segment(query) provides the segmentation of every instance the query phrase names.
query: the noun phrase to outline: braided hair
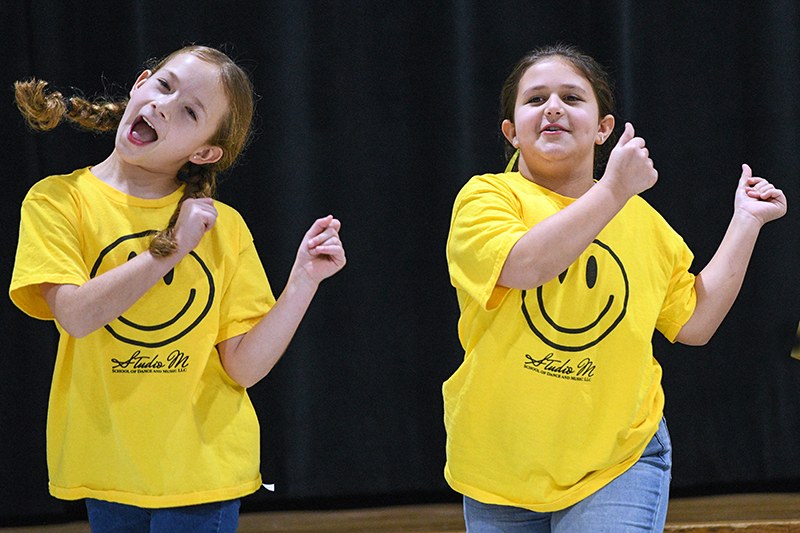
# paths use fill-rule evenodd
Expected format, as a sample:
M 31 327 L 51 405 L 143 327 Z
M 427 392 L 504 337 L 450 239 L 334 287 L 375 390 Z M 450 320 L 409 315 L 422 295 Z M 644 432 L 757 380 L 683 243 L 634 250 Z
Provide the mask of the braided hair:
M 228 100 L 228 111 L 221 119 L 217 129 L 208 142 L 223 149 L 223 156 L 214 163 L 199 165 L 188 161 L 178 172 L 177 179 L 185 184 L 184 194 L 165 229 L 155 232 L 150 244 L 150 250 L 153 255 L 164 257 L 171 255 L 178 248 L 174 236 L 174 230 L 183 202 L 188 198 L 214 197 L 217 174 L 232 167 L 250 140 L 255 98 L 252 84 L 246 72 L 224 53 L 211 47 L 193 45 L 180 49 L 161 60 L 150 63 L 150 70 L 156 72 L 172 59 L 181 54 L 192 54 L 204 61 L 218 67 L 220 83 Z M 65 97 L 60 91 L 48 91 L 48 82 L 36 79 L 15 82 L 15 96 L 17 106 L 30 127 L 36 131 L 48 131 L 59 125 L 63 120 L 80 129 L 95 132 L 113 131 L 118 128 L 128 102 L 127 98 L 117 100 L 107 97 L 88 99 L 79 96 Z

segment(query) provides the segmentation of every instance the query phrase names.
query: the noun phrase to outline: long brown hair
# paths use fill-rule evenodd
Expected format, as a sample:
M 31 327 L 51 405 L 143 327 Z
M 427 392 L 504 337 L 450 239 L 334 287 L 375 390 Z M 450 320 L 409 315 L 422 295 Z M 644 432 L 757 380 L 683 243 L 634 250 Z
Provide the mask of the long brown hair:
M 150 62 L 149 70 L 156 72 L 172 59 L 181 54 L 191 54 L 219 68 L 219 80 L 228 100 L 228 109 L 208 143 L 223 149 L 223 156 L 215 163 L 200 165 L 188 162 L 178 172 L 177 179 L 186 184 L 183 196 L 165 229 L 155 233 L 150 245 L 150 252 L 157 256 L 168 256 L 176 250 L 177 246 L 173 233 L 183 201 L 188 198 L 213 197 L 218 173 L 232 167 L 251 139 L 251 126 L 254 113 L 254 90 L 247 73 L 223 52 L 209 47 L 192 45 L 181 49 L 160 60 Z M 115 131 L 119 125 L 128 102 L 128 98 L 118 99 L 103 97 L 89 100 L 80 96 L 65 97 L 58 91 L 49 92 L 45 81 L 33 79 L 15 83 L 15 96 L 17 105 L 30 127 L 38 131 L 46 131 L 55 128 L 64 119 L 78 128 L 96 132 Z

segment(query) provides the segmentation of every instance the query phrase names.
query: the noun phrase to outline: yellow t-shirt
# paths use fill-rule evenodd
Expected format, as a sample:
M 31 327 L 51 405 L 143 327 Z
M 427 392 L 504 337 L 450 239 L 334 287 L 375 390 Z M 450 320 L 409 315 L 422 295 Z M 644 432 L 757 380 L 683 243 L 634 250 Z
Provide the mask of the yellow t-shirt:
M 231 499 L 254 492 L 262 485 L 259 472 L 260 434 L 256 414 L 245 390 L 232 380 L 223 369 L 216 346 L 221 341 L 247 332 L 275 302 L 248 229 L 238 212 L 217 201 L 218 220 L 196 248 L 121 317 L 81 339 L 72 337 L 59 327 L 60 338 L 48 409 L 47 450 L 51 495 L 68 500 L 88 497 L 144 507 L 171 507 Z M 182 190 L 161 199 L 144 199 L 128 196 L 100 181 L 88 168 L 66 175 L 49 177 L 34 185 L 22 203 L 19 241 L 10 290 L 13 303 L 35 318 L 54 319 L 38 287 L 43 282 L 80 285 L 148 249 L 148 231 L 164 228 L 182 194 Z
M 541 187 L 514 173 L 476 176 L 467 183 L 456 198 L 447 246 L 449 271 L 460 305 L 459 335 L 466 359 L 443 386 L 447 448 L 446 479 L 453 489 L 485 503 L 517 506 L 545 513 L 566 508 L 601 488 L 636 462 L 657 429 L 663 410 L 661 368 L 652 355 L 652 335 L 656 328 L 672 342 L 695 308 L 694 276 L 688 272 L 693 256 L 681 238 L 642 198 L 633 197 L 573 265 L 556 278 L 529 292 L 497 286 L 498 277 L 511 248 L 532 226 L 575 201 Z

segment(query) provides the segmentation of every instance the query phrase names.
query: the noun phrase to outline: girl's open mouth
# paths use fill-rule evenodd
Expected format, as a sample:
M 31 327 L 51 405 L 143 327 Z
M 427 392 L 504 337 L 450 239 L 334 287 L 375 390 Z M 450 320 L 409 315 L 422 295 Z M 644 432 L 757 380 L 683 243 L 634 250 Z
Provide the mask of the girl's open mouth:
M 149 121 L 144 116 L 140 116 L 134 123 L 131 128 L 129 136 L 136 142 L 143 144 L 153 142 L 158 139 L 158 135 L 155 129 Z

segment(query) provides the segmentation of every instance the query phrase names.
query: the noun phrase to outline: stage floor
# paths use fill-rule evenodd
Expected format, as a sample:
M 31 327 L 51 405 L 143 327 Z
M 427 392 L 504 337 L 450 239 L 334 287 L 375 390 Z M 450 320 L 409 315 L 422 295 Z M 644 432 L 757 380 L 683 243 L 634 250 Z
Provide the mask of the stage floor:
M 460 504 L 438 504 L 337 511 L 290 511 L 263 513 L 242 513 L 238 533 L 463 533 L 464 525 Z M 778 533 L 800 533 L 800 494 L 743 494 L 671 500 L 666 531 L 670 533 Z M 0 533 L 91 533 L 87 523 L 79 522 L 69 524 L 25 527 L 21 528 L 0 528 Z

